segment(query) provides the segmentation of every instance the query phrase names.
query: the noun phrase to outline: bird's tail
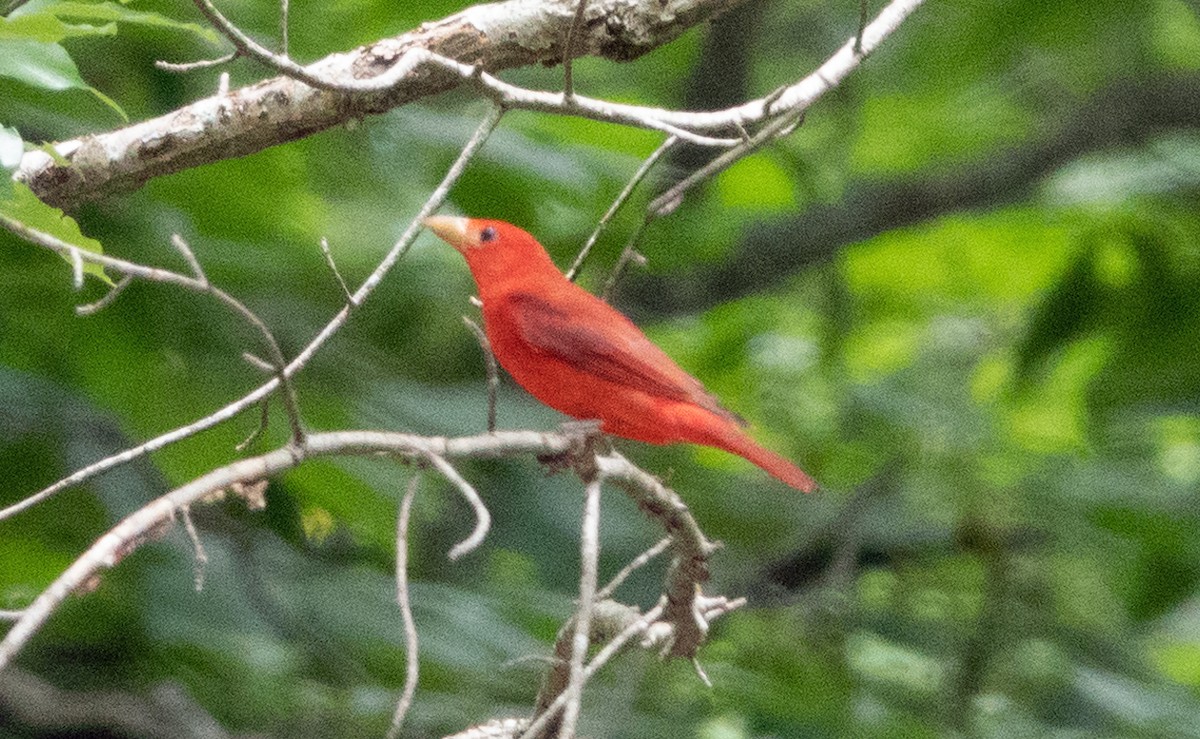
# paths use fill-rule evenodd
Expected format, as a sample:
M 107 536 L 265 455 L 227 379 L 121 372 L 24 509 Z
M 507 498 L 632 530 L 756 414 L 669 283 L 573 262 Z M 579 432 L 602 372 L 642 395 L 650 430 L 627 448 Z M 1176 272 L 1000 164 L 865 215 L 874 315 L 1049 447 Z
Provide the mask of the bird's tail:
M 757 444 L 743 429 L 727 420 L 705 411 L 697 413 L 695 408 L 688 408 L 686 425 L 692 429 L 684 438 L 691 441 L 719 448 L 742 457 L 759 467 L 775 478 L 796 489 L 806 493 L 814 492 L 819 485 L 809 475 L 787 459 Z
M 818 486 L 815 480 L 797 466 L 787 459 L 759 445 L 738 428 L 722 440 L 729 443 L 720 445 L 721 448 L 743 457 L 777 479 L 790 486 L 805 493 L 814 492 Z

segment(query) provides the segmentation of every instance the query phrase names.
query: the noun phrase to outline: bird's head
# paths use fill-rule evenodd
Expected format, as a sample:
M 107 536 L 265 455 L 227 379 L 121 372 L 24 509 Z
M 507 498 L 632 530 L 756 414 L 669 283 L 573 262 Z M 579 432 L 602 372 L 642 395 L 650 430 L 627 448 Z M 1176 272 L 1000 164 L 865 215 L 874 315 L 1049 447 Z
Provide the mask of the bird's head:
M 462 254 L 466 259 L 484 300 L 487 292 L 537 276 L 551 275 L 561 279 L 561 274 L 544 249 L 529 233 L 504 221 L 447 216 L 432 216 L 423 220 L 424 225 Z

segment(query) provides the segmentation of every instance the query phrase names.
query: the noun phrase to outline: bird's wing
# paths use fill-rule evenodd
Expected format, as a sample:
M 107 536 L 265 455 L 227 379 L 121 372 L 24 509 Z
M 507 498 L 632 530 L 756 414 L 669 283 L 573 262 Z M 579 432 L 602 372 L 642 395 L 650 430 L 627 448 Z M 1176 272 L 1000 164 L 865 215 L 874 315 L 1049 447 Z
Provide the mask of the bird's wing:
M 535 351 L 605 380 L 636 389 L 657 397 L 693 403 L 745 426 L 745 421 L 724 407 L 703 387 L 702 383 L 682 369 L 621 313 L 581 288 L 571 284 L 568 290 L 558 289 L 551 296 L 529 291 L 513 291 L 506 296 L 505 314 L 517 337 Z

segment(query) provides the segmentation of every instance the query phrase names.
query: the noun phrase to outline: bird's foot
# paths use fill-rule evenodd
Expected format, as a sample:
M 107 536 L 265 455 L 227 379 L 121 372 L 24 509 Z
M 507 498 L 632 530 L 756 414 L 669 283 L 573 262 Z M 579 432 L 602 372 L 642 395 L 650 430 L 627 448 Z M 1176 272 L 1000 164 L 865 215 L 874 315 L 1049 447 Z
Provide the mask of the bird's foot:
M 547 468 L 547 474 L 553 475 L 569 469 L 575 471 L 584 481 L 589 481 L 595 477 L 596 471 L 595 457 L 608 449 L 607 439 L 601 430 L 601 420 L 568 420 L 561 424 L 562 433 L 570 439 L 570 447 L 563 452 L 541 455 L 536 458 Z

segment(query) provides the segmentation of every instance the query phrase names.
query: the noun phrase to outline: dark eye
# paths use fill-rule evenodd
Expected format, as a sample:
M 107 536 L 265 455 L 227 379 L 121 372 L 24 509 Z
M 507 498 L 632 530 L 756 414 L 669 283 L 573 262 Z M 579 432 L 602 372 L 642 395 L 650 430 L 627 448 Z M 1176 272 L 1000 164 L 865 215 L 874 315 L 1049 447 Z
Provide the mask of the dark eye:
M 479 238 L 481 243 L 485 243 L 490 242 L 496 239 L 498 234 L 494 227 L 488 226 L 481 231 Z

